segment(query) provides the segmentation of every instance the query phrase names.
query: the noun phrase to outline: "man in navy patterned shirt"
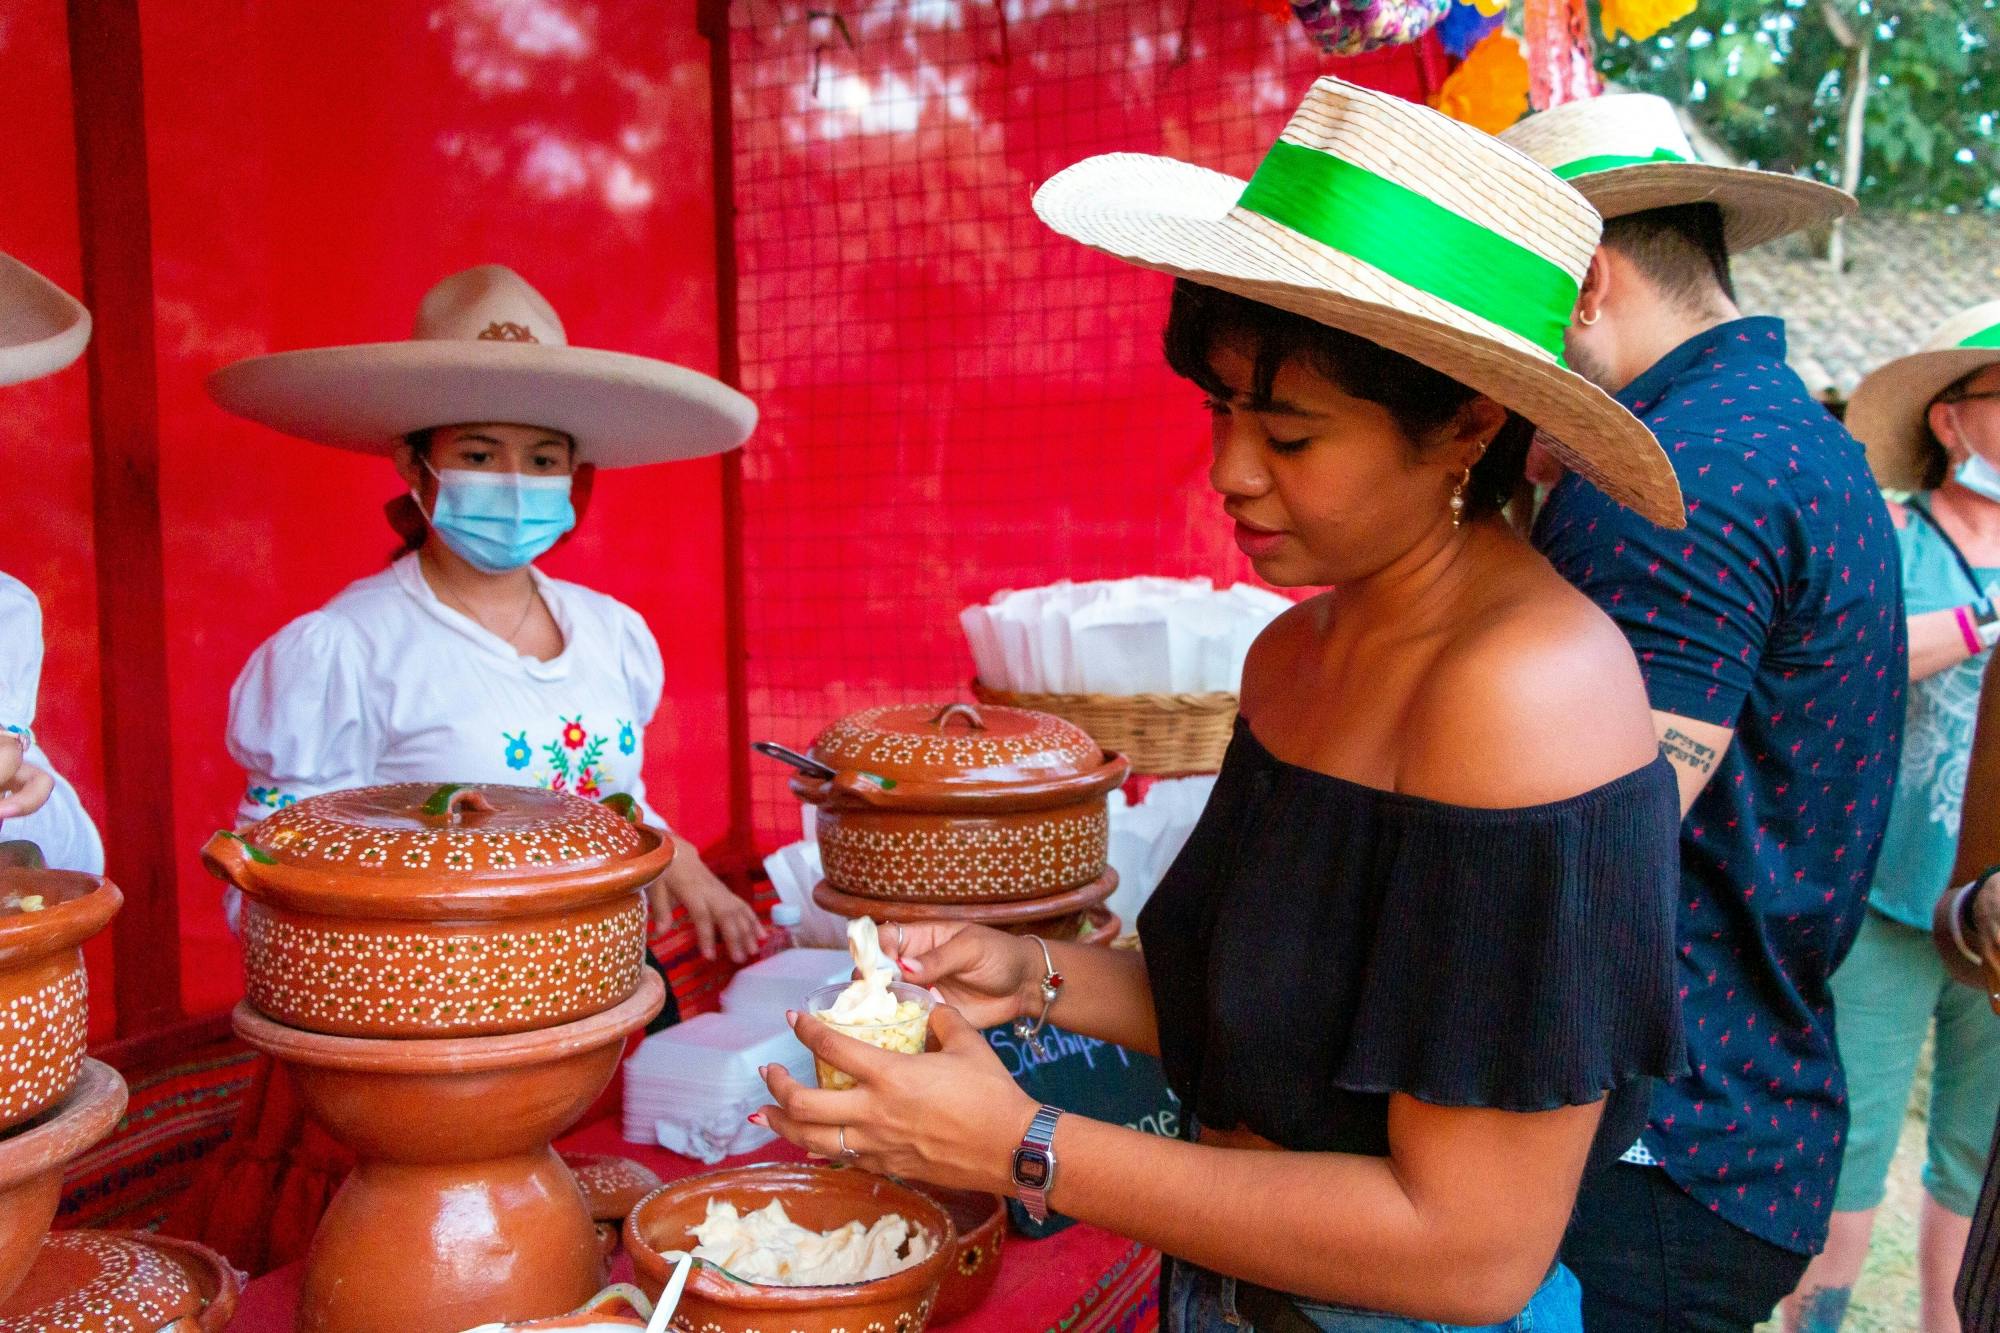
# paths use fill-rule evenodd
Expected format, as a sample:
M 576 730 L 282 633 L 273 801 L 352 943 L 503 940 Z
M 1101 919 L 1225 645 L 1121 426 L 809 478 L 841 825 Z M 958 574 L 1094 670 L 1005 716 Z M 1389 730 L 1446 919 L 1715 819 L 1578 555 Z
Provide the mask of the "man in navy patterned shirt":
M 1899 753 L 1907 674 L 1897 548 L 1889 516 L 1859 446 L 1786 368 L 1783 324 L 1740 315 L 1730 284 L 1727 251 L 1844 209 L 1846 198 L 1817 185 L 1760 186 L 1779 177 L 1696 164 L 1672 117 L 1625 105 L 1659 100 L 1614 96 L 1533 117 L 1509 137 L 1578 187 L 1611 218 L 1581 294 L 1566 350 L 1571 365 L 1609 390 L 1653 429 L 1675 466 L 1689 510 L 1684 533 L 1658 529 L 1572 478 L 1555 485 L 1537 522 L 1536 543 L 1559 569 L 1622 625 L 1641 660 L 1665 755 L 1677 766 L 1684 812 L 1678 942 L 1690 1070 L 1656 1086 L 1648 1128 L 1622 1162 L 1586 1182 L 1562 1257 L 1582 1280 L 1590 1333 L 1752 1329 L 1791 1290 L 1825 1236 L 1848 1118 L 1828 980 L 1855 937 L 1886 820 Z M 1629 130 L 1650 116 L 1656 134 L 1631 144 Z

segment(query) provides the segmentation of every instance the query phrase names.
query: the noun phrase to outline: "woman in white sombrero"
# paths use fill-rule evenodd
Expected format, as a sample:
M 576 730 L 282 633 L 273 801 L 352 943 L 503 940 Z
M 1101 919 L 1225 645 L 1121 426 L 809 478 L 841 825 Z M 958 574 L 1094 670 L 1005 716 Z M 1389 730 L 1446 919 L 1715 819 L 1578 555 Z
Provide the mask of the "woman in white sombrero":
M 101 875 L 104 861 L 100 836 L 71 786 L 55 769 L 33 736 L 44 645 L 40 607 L 34 593 L 16 578 L 0 572 L 0 839 L 34 841 L 50 866 Z M 0 253 L 0 386 L 14 385 L 61 371 L 82 355 L 92 326 L 88 312 L 65 292 L 10 256 Z
M 1576 193 L 1492 139 L 1419 106 L 1322 78 L 1250 182 L 1147 155 L 1093 157 L 1044 184 L 1034 207 L 1053 229 L 1128 262 L 1176 276 L 1165 341 L 1169 365 L 1207 393 L 1213 424 L 1211 482 L 1260 576 L 1279 585 L 1331 587 L 1273 623 L 1245 665 L 1240 726 L 1199 827 L 1140 919 L 1143 954 L 1051 944 L 976 928 L 912 927 L 897 960 L 914 981 L 940 988 L 933 1055 L 887 1055 L 801 1017 L 801 1040 L 860 1080 L 853 1092 L 809 1090 L 774 1069 L 766 1119 L 808 1150 L 942 1183 L 999 1192 L 1135 1237 L 1175 1256 L 1164 1300 L 1169 1331 L 1580 1327 L 1578 1287 L 1555 1258 L 1581 1177 L 1625 1148 L 1644 1115 L 1646 1077 L 1674 1072 L 1682 1049 L 1671 967 L 1678 804 L 1631 652 L 1613 624 L 1557 576 L 1500 516 L 1538 426 L 1569 465 L 1659 524 L 1683 523 L 1673 471 L 1645 428 L 1557 359 L 1599 219 Z M 1043 1023 L 1160 1055 L 1189 1123 L 1179 1143 L 1033 1105 L 1015 1086 L 977 1027 Z
M 387 569 L 351 584 L 322 608 L 287 625 L 256 651 L 232 688 L 227 746 L 248 774 L 239 824 L 316 793 L 400 780 L 537 784 L 595 799 L 625 792 L 659 825 L 643 785 L 644 733 L 664 688 L 660 647 L 639 614 L 608 596 L 543 574 L 532 563 L 573 529 L 595 471 L 707 456 L 741 446 L 756 422 L 750 400 L 706 375 L 650 358 L 572 346 L 550 304 L 513 270 L 489 264 L 447 277 L 423 297 L 410 340 L 259 355 L 213 373 L 209 392 L 229 411 L 302 439 L 385 456 L 407 489 L 389 512 L 406 545 Z M 344 1165 L 342 1154 L 303 1125 L 282 1074 L 272 1074 L 253 1099 L 250 1160 L 229 1162 L 204 1236 L 247 1267 L 283 1262 L 302 1248 Z M 650 892 L 656 929 L 663 928 L 675 900 L 688 912 L 705 956 L 747 961 L 763 934 L 753 910 L 709 872 L 692 846 L 675 834 L 680 856 Z
M 1978 702 L 1994 643 L 2000 640 L 2000 491 L 2000 301 L 1990 301 L 1948 319 L 1921 349 L 1870 372 L 1852 394 L 1844 421 L 1863 444 L 1878 482 L 1908 499 L 1891 507 L 1901 554 L 1911 677 L 1895 795 L 1860 934 L 1832 983 L 1852 1115 L 1826 1250 L 1813 1261 L 1789 1310 L 1792 1328 L 1832 1330 L 1866 1259 L 1876 1211 L 1902 1130 L 1911 1085 L 1925 1038 L 1935 1032 L 1918 1262 L 1925 1330 L 1956 1328 L 1952 1289 L 1982 1184 L 2000 1090 L 2000 1036 L 1981 993 L 1958 986 L 1930 946 L 1930 926 L 1940 896 L 1950 891 Z

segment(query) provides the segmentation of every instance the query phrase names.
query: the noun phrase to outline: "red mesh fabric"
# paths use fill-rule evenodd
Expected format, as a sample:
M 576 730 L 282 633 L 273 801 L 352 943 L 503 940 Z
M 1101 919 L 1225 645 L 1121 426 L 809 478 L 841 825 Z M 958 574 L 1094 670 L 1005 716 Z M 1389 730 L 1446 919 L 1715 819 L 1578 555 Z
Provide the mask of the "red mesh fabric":
M 839 20 L 799 3 L 731 6 L 742 378 L 764 415 L 744 462 L 750 717 L 754 735 L 800 744 L 837 715 L 881 701 L 961 695 L 971 669 L 955 614 L 1002 587 L 1143 573 L 1248 577 L 1206 484 L 1207 434 L 1194 389 L 1167 373 L 1158 350 L 1169 280 L 1101 257 L 1047 231 L 1029 209 L 1033 188 L 1066 165 L 1098 151 L 1156 151 L 1247 176 L 1315 76 L 1326 72 L 1419 99 L 1443 66 L 1431 42 L 1341 62 L 1321 59 L 1297 27 L 1239 0 L 1200 4 L 1118 0 L 1056 6 L 876 2 L 842 7 Z M 780 765 L 755 761 L 755 835 L 764 849 L 799 836 L 798 814 Z

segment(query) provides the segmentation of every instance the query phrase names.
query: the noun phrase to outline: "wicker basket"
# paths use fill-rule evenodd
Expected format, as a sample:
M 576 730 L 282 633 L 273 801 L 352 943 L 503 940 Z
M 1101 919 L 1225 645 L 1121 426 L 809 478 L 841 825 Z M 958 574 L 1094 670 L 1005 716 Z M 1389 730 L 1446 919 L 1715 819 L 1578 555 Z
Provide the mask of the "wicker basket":
M 1239 698 L 1233 693 L 1112 695 L 1015 693 L 991 689 L 975 679 L 971 688 L 980 702 L 1040 711 L 1059 716 L 1086 730 L 1104 749 L 1128 756 L 1134 774 L 1172 776 L 1218 772 L 1233 732 Z

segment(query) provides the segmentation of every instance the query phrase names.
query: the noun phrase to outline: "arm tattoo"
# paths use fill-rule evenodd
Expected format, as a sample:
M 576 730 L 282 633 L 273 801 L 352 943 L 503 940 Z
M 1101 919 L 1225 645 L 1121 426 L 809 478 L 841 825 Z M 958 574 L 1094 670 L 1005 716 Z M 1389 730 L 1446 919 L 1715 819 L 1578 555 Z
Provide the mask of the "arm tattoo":
M 1702 743 L 1675 728 L 1669 727 L 1660 742 L 1660 751 L 1670 761 L 1704 775 L 1712 773 L 1719 753 L 1714 747 Z

